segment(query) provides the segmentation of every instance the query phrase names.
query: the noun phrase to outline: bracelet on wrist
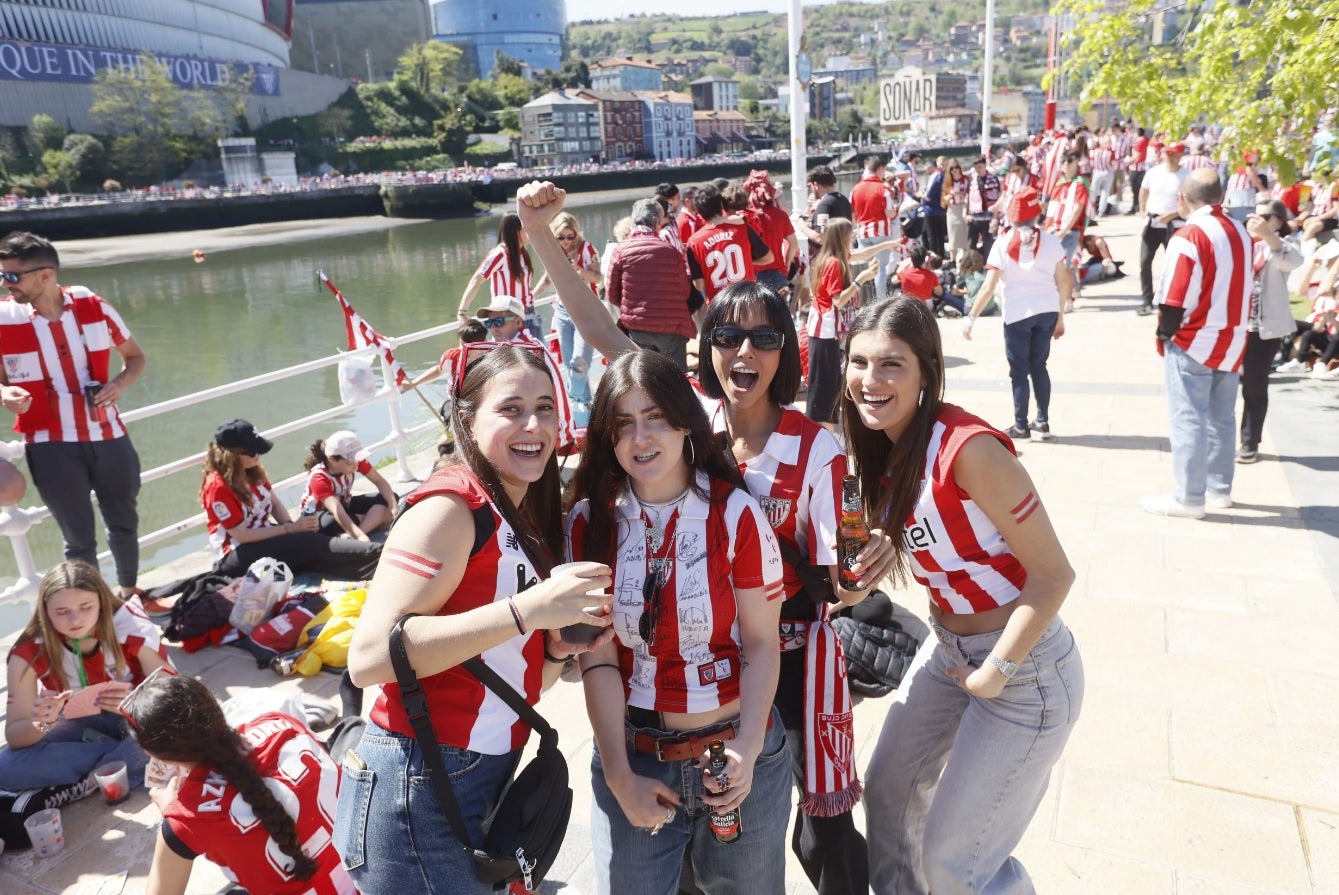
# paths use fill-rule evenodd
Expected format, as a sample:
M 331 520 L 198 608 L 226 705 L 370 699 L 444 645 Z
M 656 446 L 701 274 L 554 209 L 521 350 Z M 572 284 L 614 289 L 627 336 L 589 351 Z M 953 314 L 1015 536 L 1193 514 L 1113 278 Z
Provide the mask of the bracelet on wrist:
M 526 635 L 528 632 L 525 626 L 523 618 L 519 610 L 516 606 L 512 598 L 508 598 L 506 602 L 518 631 L 522 635 Z
M 548 644 L 546 642 L 543 649 L 545 660 L 557 664 L 564 664 L 574 658 L 575 653 L 561 657 L 553 655 L 549 650 Z

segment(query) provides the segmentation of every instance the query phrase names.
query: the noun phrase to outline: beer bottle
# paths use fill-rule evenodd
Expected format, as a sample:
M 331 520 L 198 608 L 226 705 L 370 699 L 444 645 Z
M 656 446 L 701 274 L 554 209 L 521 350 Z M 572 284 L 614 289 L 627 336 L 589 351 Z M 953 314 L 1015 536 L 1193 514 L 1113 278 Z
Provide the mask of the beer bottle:
M 722 843 L 729 843 L 738 839 L 742 828 L 739 810 L 737 808 L 722 812 L 713 809 L 710 813 L 709 820 L 712 832 L 717 840 Z M 713 740 L 709 745 L 709 765 L 712 772 L 719 775 L 726 766 L 723 740 Z
M 847 590 L 859 590 L 859 576 L 852 571 L 858 556 L 870 539 L 870 529 L 864 520 L 858 480 L 855 475 L 846 475 L 843 481 L 842 516 L 838 535 L 839 569 L 840 586 Z

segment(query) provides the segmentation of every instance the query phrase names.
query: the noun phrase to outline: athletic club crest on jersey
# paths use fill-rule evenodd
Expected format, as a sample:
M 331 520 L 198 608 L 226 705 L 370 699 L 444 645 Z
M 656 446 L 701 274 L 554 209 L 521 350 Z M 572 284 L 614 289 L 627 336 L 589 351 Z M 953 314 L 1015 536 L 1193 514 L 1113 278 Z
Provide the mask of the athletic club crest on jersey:
M 826 755 L 833 765 L 841 774 L 845 774 L 850 765 L 853 747 L 852 714 L 848 712 L 833 714 L 819 713 L 819 740 Z
M 759 499 L 760 506 L 766 515 L 771 526 L 775 529 L 780 528 L 789 516 L 793 505 L 793 500 L 785 498 L 775 498 L 766 496 Z

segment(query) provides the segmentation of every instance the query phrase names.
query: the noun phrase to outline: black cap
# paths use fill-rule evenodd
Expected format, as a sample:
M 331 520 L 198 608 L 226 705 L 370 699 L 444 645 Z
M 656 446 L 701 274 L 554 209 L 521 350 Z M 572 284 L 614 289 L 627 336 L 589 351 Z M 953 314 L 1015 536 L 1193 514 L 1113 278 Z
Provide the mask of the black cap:
M 243 419 L 235 419 L 219 426 L 215 431 L 213 441 L 219 447 L 248 453 L 265 454 L 271 450 L 273 443 L 259 434 L 252 423 Z

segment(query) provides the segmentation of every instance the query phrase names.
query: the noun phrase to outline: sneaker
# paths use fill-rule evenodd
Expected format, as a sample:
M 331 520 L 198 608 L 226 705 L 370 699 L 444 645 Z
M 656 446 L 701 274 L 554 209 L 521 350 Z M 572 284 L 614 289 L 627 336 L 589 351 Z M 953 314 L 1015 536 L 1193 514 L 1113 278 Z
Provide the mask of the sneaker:
M 1257 462 L 1259 458 L 1258 451 L 1254 448 L 1243 448 L 1239 449 L 1236 455 L 1236 462 L 1239 464 L 1249 464 Z
M 1055 437 L 1052 433 L 1047 422 L 1034 421 L 1030 424 L 1031 436 L 1031 440 L 1047 442 L 1053 441 Z
M 1285 362 L 1277 367 L 1277 372 L 1284 373 L 1302 373 L 1307 372 L 1307 368 L 1304 362 L 1299 359 L 1293 359 Z
M 1028 428 L 1015 425 L 1011 425 L 1005 432 L 1010 438 L 1017 440 L 1030 440 L 1031 434 Z
M 1144 511 L 1154 515 L 1200 519 L 1205 518 L 1206 512 L 1203 507 L 1192 507 L 1184 505 L 1175 500 L 1173 494 L 1144 497 L 1140 499 L 1140 506 Z
M 1102 266 L 1103 270 L 1103 274 L 1107 277 L 1111 277 L 1115 275 L 1117 271 L 1116 264 L 1112 261 L 1104 261 Z
M 1310 375 L 1313 379 L 1325 381 L 1339 381 L 1339 367 L 1331 369 L 1327 369 L 1324 364 L 1318 362 L 1313 365 Z
M 942 311 L 942 317 L 948 319 L 956 319 L 960 318 L 964 315 L 955 308 L 947 305 Z
M 1233 506 L 1233 502 L 1229 492 L 1213 492 L 1211 491 L 1206 493 L 1206 505 L 1218 509 L 1228 509 Z
M 1153 312 L 1153 308 L 1148 305 L 1142 305 L 1136 309 L 1136 314 L 1139 316 L 1150 316 Z

